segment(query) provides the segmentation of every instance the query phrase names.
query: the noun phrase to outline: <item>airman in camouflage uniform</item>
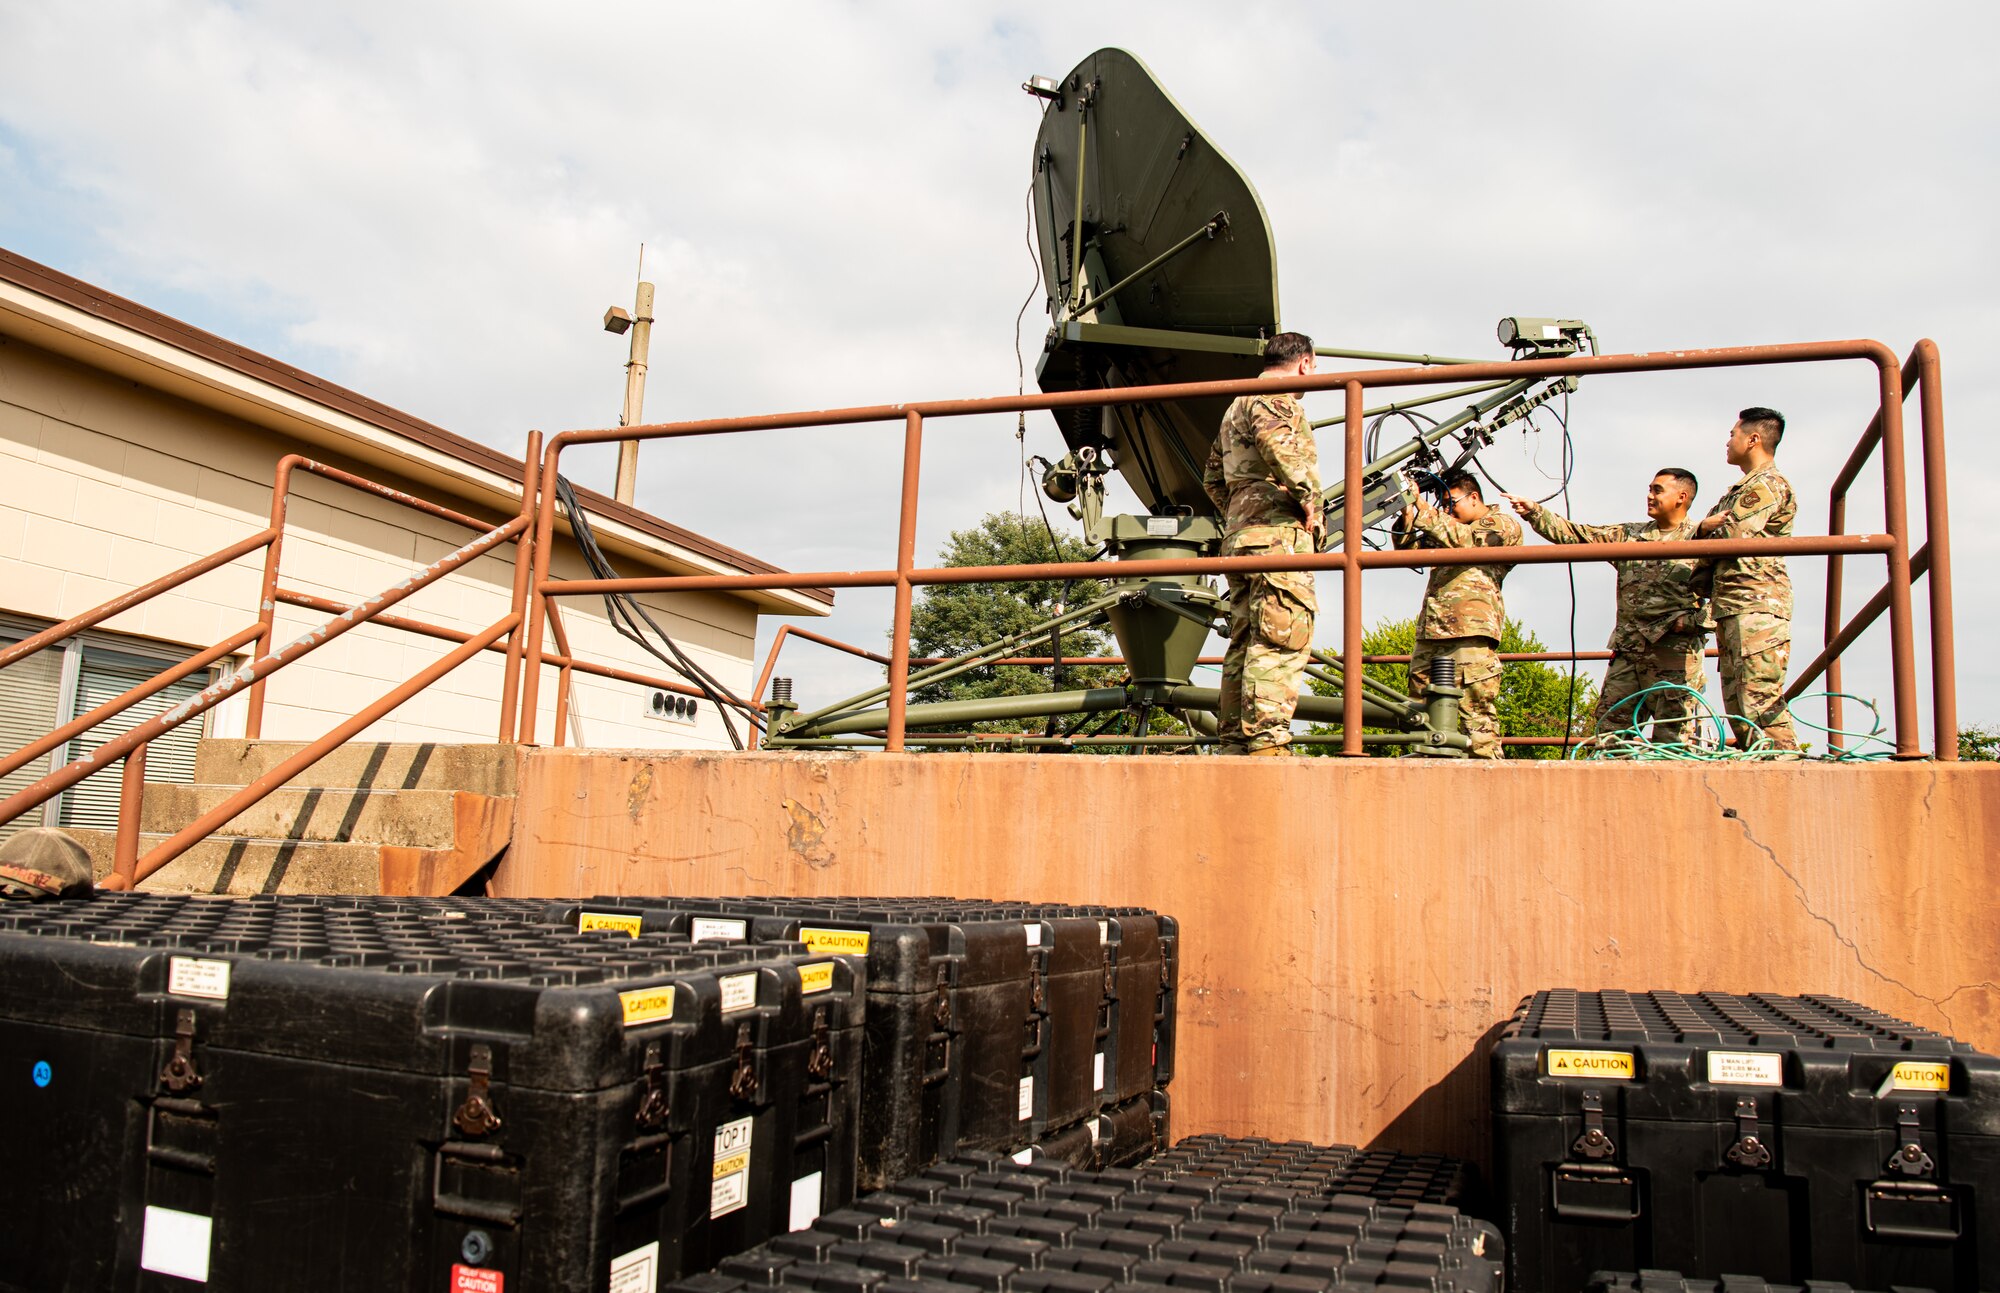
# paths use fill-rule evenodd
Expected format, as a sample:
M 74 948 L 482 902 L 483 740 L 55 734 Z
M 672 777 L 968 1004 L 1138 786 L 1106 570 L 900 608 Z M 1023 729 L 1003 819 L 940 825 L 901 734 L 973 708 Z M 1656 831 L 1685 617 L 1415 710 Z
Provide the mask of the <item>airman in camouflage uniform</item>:
M 1745 721 L 1732 723 L 1732 739 L 1747 747 L 1760 735 L 1779 750 L 1798 750 L 1798 743 L 1783 697 L 1788 662 L 1793 598 L 1786 562 L 1781 556 L 1724 558 L 1712 562 L 1711 606 L 1716 625 L 1726 711 Z M 1774 454 L 1784 432 L 1785 420 L 1777 410 L 1757 406 L 1740 412 L 1727 443 L 1726 460 L 1744 473 L 1697 526 L 1702 538 L 1789 537 L 1797 508 L 1792 488 L 1775 467 Z
M 1317 550 L 1324 523 L 1315 439 L 1296 396 L 1284 393 L 1238 397 L 1228 408 L 1204 472 L 1203 487 L 1225 522 L 1221 555 L 1309 554 Z M 1316 596 L 1311 572 L 1272 572 L 1230 577 L 1229 642 L 1223 665 L 1218 719 L 1222 754 L 1289 755 L 1290 725 L 1297 701 L 1300 675 L 1312 644 Z M 1278 380 L 1311 374 L 1316 363 L 1311 340 L 1299 333 L 1280 333 L 1266 342 L 1264 379 Z
M 1706 689 L 1702 660 L 1708 627 L 1704 581 L 1696 577 L 1696 561 L 1690 560 L 1630 560 L 1617 562 L 1616 616 L 1608 644 L 1612 655 L 1601 689 L 1593 730 L 1600 733 L 1637 726 L 1651 718 L 1653 740 L 1689 743 L 1695 738 L 1692 697 L 1677 691 L 1655 692 L 1631 703 L 1634 697 L 1659 684 L 1677 684 L 1699 694 Z M 1695 526 L 1685 518 L 1698 486 L 1693 473 L 1679 467 L 1658 471 L 1647 489 L 1647 521 L 1610 525 L 1586 525 L 1569 520 L 1530 499 L 1506 494 L 1507 501 L 1544 539 L 1559 544 L 1666 541 L 1693 539 Z
M 1409 669 L 1408 694 L 1421 701 L 1428 692 L 1430 662 L 1447 656 L 1457 660 L 1458 685 L 1465 691 L 1459 709 L 1472 757 L 1502 758 L 1497 711 L 1502 666 L 1496 654 L 1506 618 L 1501 586 L 1511 566 L 1496 562 L 1490 564 L 1434 566 L 1429 576 Z M 1438 511 L 1421 502 L 1405 509 L 1397 538 L 1398 547 L 1497 548 L 1520 546 L 1523 532 L 1515 518 L 1485 503 L 1478 480 L 1463 471 L 1447 480 L 1449 511 Z

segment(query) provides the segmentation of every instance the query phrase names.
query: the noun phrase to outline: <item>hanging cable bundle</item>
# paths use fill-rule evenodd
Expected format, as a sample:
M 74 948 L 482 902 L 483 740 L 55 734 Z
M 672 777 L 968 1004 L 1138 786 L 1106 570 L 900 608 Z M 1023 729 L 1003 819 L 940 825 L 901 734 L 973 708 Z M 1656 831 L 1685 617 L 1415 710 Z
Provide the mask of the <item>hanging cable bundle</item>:
M 606 593 L 603 598 L 607 617 L 617 632 L 678 673 L 715 705 L 734 749 L 742 750 L 745 745 L 729 713 L 733 708 L 752 727 L 761 732 L 765 726 L 753 707 L 732 693 L 688 655 L 633 596 L 624 593 Z M 571 482 L 558 474 L 556 481 L 557 498 L 571 525 L 573 535 L 594 579 L 615 579 L 620 577 L 596 541 L 588 516 L 577 501 Z M 665 649 L 648 639 L 648 631 Z

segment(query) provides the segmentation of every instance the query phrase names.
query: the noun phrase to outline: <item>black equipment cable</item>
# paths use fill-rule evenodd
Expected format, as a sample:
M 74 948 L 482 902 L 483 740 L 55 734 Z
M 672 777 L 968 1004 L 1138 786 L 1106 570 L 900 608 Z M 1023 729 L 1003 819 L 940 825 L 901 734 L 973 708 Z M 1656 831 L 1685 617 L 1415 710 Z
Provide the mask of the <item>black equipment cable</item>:
M 617 632 L 686 678 L 714 704 L 735 750 L 743 750 L 743 742 L 728 711 L 735 708 L 750 726 L 761 732 L 765 725 L 749 704 L 737 697 L 692 659 L 632 596 L 622 593 L 607 593 L 603 596 L 607 617 Z M 589 521 L 567 477 L 556 476 L 556 495 L 570 522 L 573 535 L 594 578 L 615 579 L 620 577 L 598 544 Z M 663 651 L 646 638 L 641 623 L 667 648 Z

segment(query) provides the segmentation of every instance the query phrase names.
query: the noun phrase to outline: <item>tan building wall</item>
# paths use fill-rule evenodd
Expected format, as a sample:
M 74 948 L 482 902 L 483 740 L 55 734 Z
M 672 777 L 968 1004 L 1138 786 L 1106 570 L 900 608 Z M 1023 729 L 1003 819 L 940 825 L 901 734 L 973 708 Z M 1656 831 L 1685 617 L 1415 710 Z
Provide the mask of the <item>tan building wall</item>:
M 1553 987 L 1834 993 L 2000 1052 L 2000 767 L 1992 764 L 1694 765 L 928 754 L 668 756 L 539 750 L 525 760 L 514 844 L 493 883 L 505 895 L 675 894 L 927 894 L 1149 905 L 1182 921 L 1177 1074 L 1172 1089 L 1176 1136 L 1208 1131 L 1414 1148 L 1483 1158 L 1487 1135 L 1484 1042 L 1526 993 Z
M 0 611 L 60 620 L 265 528 L 276 462 L 296 450 L 465 511 L 470 505 L 255 425 L 0 335 Z M 472 532 L 316 477 L 298 474 L 279 581 L 288 588 L 350 603 L 394 584 L 473 537 Z M 263 735 L 281 740 L 316 737 L 452 647 L 443 641 L 370 625 L 355 630 L 284 671 L 271 683 Z M 105 623 L 104 628 L 198 649 L 254 621 L 263 554 L 257 553 Z M 572 690 L 572 741 L 623 747 L 728 748 L 720 720 L 707 704 L 692 724 L 649 717 L 646 688 L 578 674 Z M 489 652 L 369 730 L 364 740 L 491 741 L 497 730 L 501 659 Z M 643 600 L 693 658 L 739 693 L 750 686 L 756 609 L 740 598 L 693 594 Z M 482 630 L 507 611 L 511 591 L 512 547 L 477 561 L 401 605 L 396 613 L 466 631 Z M 674 676 L 610 628 L 598 602 L 577 600 L 565 604 L 564 622 L 579 656 L 651 675 Z M 298 608 L 279 607 L 278 640 L 287 641 L 327 618 Z M 211 716 L 215 735 L 241 734 L 243 706 L 234 700 Z M 548 670 L 542 691 L 541 738 L 553 737 L 554 670 Z M 558 577 L 586 574 L 572 547 L 553 566 Z

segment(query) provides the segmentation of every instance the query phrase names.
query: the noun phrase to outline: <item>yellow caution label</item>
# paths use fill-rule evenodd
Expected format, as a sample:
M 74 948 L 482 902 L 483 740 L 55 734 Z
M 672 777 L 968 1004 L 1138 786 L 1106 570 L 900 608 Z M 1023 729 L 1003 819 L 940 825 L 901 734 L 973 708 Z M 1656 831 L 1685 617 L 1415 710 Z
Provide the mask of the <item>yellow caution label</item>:
M 641 933 L 642 916 L 632 913 L 581 912 L 578 919 L 578 932 L 590 932 L 598 930 L 610 930 L 622 932 L 635 938 Z
M 714 1163 L 712 1176 L 716 1181 L 748 1170 L 751 1155 L 747 1150 L 724 1158 L 718 1158 Z
M 1891 1090 L 1906 1091 L 1948 1092 L 1950 1071 L 1948 1062 L 1900 1062 L 1895 1065 L 1891 1072 L 1889 1086 Z
M 823 954 L 865 955 L 868 951 L 870 939 L 869 931 L 861 930 L 814 928 L 801 928 L 798 938 L 813 952 Z
M 808 995 L 832 990 L 834 980 L 834 965 L 830 962 L 823 962 L 800 967 L 801 995 Z
M 631 1027 L 672 1017 L 674 1005 L 674 985 L 653 986 L 619 993 L 624 1027 Z
M 1604 1079 L 1630 1080 L 1636 1077 L 1635 1057 L 1629 1052 L 1594 1050 L 1552 1050 L 1546 1053 L 1547 1074 L 1558 1077 L 1584 1077 Z

